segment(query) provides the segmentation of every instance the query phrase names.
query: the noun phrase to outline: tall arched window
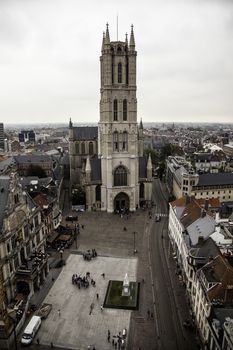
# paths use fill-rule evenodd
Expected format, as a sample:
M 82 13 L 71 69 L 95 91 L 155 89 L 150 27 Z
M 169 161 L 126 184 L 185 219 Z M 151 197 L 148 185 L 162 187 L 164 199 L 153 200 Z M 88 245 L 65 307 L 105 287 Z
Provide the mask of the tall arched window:
M 116 130 L 113 134 L 113 151 L 118 151 L 119 149 L 119 139 L 118 135 L 119 136 L 117 131 Z
M 127 121 L 127 101 L 125 98 L 123 101 L 123 121 Z
M 118 63 L 118 83 L 122 83 L 122 63 Z
M 85 154 L 85 142 L 82 142 L 81 147 L 81 153 L 84 154 Z
M 128 133 L 125 131 L 124 130 L 122 137 L 122 150 L 125 151 L 128 149 Z
M 125 167 L 124 166 L 121 166 L 117 167 L 114 173 L 114 186 L 127 186 L 127 171 Z
M 89 155 L 93 155 L 94 151 L 93 142 L 89 142 Z
M 118 120 L 118 101 L 115 99 L 113 103 L 113 120 L 116 121 Z
M 79 142 L 76 142 L 75 145 L 75 153 L 78 154 L 79 154 Z

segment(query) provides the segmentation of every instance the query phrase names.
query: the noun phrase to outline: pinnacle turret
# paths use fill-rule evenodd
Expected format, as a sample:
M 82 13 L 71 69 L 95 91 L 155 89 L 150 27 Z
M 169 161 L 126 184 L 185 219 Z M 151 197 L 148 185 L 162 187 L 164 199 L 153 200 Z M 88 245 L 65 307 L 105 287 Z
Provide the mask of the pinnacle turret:
M 143 126 L 142 119 L 141 117 L 139 128 L 142 129 L 143 129 Z
M 131 25 L 131 29 L 130 40 L 130 49 L 131 51 L 135 50 L 135 43 L 134 34 L 133 25 Z
M 106 27 L 106 32 L 105 41 L 105 45 L 109 45 L 110 43 L 110 38 L 108 26 L 109 27 L 108 23 L 107 22 Z
M 126 46 L 128 46 L 128 34 L 126 32 L 125 39 Z
M 73 124 L 71 119 L 70 117 L 69 125 L 69 129 L 71 129 L 73 126 Z
M 103 32 L 102 46 L 101 50 L 103 51 L 104 50 L 105 40 L 105 32 Z

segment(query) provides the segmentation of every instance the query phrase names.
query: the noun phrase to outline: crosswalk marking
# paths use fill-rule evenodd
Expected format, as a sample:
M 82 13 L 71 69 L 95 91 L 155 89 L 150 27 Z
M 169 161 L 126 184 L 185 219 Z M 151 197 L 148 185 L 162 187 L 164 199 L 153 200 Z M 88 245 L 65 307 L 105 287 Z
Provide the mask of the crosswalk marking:
M 155 213 L 155 216 L 166 217 L 168 217 L 168 214 L 162 213 Z

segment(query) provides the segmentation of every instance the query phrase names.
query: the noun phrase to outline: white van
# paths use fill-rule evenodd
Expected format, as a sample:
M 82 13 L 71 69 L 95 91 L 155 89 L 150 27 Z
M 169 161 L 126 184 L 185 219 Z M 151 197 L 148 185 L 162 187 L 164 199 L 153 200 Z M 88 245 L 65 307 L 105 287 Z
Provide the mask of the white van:
M 38 316 L 33 316 L 25 329 L 21 339 L 21 343 L 25 345 L 29 345 L 32 341 L 41 324 L 41 318 Z

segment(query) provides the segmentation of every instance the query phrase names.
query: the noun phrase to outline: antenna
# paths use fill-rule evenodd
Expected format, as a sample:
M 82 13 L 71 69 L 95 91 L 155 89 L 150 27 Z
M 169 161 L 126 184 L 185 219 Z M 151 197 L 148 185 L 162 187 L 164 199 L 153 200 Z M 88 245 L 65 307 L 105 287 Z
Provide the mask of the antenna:
M 117 42 L 118 40 L 118 13 L 117 15 Z

